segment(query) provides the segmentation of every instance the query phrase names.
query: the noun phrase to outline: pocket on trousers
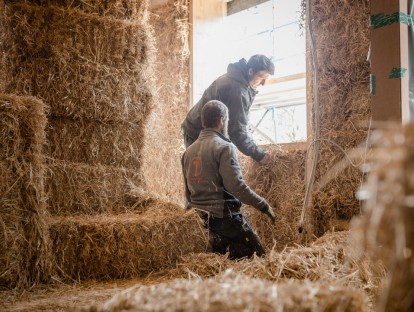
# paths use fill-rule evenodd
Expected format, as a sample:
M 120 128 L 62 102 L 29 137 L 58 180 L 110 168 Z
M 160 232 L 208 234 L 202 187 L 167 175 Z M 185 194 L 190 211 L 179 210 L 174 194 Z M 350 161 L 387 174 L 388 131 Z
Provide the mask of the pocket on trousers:
M 236 225 L 243 229 L 244 232 L 252 231 L 252 229 L 250 225 L 244 216 L 240 213 L 232 213 L 232 223 Z

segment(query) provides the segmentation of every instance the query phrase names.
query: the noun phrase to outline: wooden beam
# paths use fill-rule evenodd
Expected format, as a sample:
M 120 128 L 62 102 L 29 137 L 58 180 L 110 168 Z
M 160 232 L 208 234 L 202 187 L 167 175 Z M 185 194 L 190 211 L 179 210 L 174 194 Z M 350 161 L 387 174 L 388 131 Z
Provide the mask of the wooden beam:
M 250 8 L 257 5 L 270 1 L 268 0 L 235 0 L 227 2 L 227 15 L 231 15 Z
M 406 123 L 409 119 L 408 88 L 408 25 L 404 18 L 407 16 L 407 0 L 371 0 L 371 83 L 372 105 L 372 113 L 373 121 L 396 121 L 402 123 Z

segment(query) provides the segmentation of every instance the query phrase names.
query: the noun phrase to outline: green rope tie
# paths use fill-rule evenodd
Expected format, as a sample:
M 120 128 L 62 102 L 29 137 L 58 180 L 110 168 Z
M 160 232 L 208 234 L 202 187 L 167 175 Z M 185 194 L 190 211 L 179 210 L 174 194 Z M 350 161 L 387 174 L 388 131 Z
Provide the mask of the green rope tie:
M 371 96 L 375 96 L 376 94 L 376 79 L 375 75 L 372 75 L 371 73 L 370 78 L 370 92 Z
M 389 75 L 389 78 L 400 78 L 404 77 L 405 74 L 407 70 L 406 68 L 392 68 L 392 69 Z
M 384 13 L 375 14 L 370 16 L 370 23 L 374 30 L 381 27 L 390 25 L 396 23 L 400 23 L 405 24 L 409 26 L 413 26 L 414 24 L 414 20 L 413 16 L 407 14 L 402 12 L 395 12 L 395 13 L 387 15 L 383 14 Z

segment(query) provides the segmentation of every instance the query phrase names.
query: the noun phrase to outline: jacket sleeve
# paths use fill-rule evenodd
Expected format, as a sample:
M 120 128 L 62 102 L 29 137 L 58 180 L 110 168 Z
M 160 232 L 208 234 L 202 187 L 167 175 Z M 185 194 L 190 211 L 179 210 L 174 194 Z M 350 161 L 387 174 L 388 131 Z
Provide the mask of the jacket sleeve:
M 243 179 L 235 148 L 231 145 L 225 145 L 221 150 L 219 154 L 219 172 L 223 180 L 224 188 L 239 200 L 243 203 L 251 206 L 263 212 L 270 206 L 266 201 L 266 200 L 255 193 L 247 184 Z
M 232 96 L 230 96 L 228 100 L 229 116 L 229 121 L 228 128 L 229 136 L 231 140 L 240 151 L 244 154 L 253 158 L 257 162 L 263 159 L 265 152 L 255 144 L 251 136 L 248 131 L 247 127 L 248 123 L 248 118 L 247 114 L 250 107 L 250 103 L 248 103 L 247 95 L 242 92 L 233 92 Z
M 190 208 L 190 192 L 188 188 L 186 171 L 185 164 L 184 156 L 183 154 L 181 161 L 182 171 L 184 184 L 185 198 L 185 203 L 184 205 L 186 209 L 189 208 Z

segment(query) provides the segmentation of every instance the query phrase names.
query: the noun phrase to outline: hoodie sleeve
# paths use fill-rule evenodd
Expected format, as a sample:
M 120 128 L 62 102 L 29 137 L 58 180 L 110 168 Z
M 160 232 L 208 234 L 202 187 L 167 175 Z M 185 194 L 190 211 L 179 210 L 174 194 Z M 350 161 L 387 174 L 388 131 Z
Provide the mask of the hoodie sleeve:
M 224 188 L 239 200 L 243 203 L 251 206 L 261 211 L 265 211 L 269 206 L 265 199 L 256 194 L 246 183 L 243 179 L 236 152 L 235 148 L 231 145 L 225 145 L 220 152 L 219 157 L 220 157 L 219 164 L 219 172 L 223 180 L 223 184 Z
M 186 171 L 185 166 L 185 153 L 184 153 L 181 159 L 181 163 L 182 169 L 184 186 L 185 196 L 185 207 L 186 209 L 189 208 L 191 200 L 190 193 L 189 189 L 188 188 Z
M 259 162 L 265 156 L 265 152 L 255 144 L 251 136 L 248 131 L 247 127 L 248 121 L 248 110 L 250 107 L 250 103 L 248 103 L 247 94 L 239 91 L 233 93 L 231 97 L 230 96 L 228 100 L 229 116 L 229 121 L 228 128 L 229 136 L 231 140 L 240 151 L 247 156 L 252 157 L 255 161 Z

